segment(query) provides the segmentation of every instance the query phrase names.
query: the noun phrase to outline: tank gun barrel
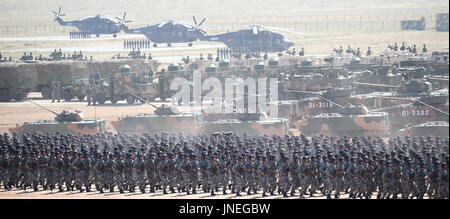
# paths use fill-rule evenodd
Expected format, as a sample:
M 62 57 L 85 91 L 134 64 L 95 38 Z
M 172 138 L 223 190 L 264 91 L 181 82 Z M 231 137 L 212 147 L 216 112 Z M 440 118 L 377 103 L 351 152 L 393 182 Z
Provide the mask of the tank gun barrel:
M 60 115 L 59 114 L 45 107 L 41 106 L 41 105 L 36 103 L 30 99 L 28 97 L 26 100 L 44 109 L 56 115 Z
M 155 105 L 150 103 L 144 99 L 134 94 L 130 93 L 129 94 L 131 95 L 143 102 L 150 105 L 155 108 L 159 108 Z
M 378 84 L 370 83 L 356 82 L 352 82 L 352 84 L 357 85 L 367 86 L 378 87 L 393 88 L 393 89 L 397 88 L 396 86 L 388 85 Z

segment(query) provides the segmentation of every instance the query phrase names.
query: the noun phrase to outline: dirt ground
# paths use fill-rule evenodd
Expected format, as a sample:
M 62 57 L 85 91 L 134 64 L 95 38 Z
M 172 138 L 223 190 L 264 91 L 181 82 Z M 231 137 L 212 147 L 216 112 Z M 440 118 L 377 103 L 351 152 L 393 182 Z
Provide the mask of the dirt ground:
M 234 194 L 230 194 L 230 190 L 227 190 L 228 195 L 223 195 L 221 188 L 215 196 L 211 196 L 210 193 L 204 193 L 200 188 L 197 194 L 186 195 L 186 193 L 171 193 L 163 195 L 161 190 L 157 190 L 156 193 L 149 193 L 149 188 L 147 187 L 145 195 L 138 191 L 133 193 L 125 192 L 124 194 L 120 194 L 117 189 L 112 193 L 108 190 L 101 194 L 95 190 L 94 186 L 90 193 L 85 192 L 81 193 L 79 191 L 61 192 L 57 190 L 52 191 L 48 190 L 44 191 L 41 187 L 39 192 L 35 192 L 29 188 L 25 191 L 16 189 L 9 191 L 0 190 L 0 199 L 299 199 L 299 193 L 297 189 L 295 196 L 285 198 L 281 195 L 276 194 L 273 196 L 262 197 L 262 191 L 259 191 L 258 194 L 247 195 L 246 193 L 241 193 L 242 196 L 238 197 Z M 315 197 L 305 196 L 305 199 L 326 199 L 326 196 L 316 192 Z M 341 193 L 340 199 L 349 199 L 348 194 Z M 377 194 L 376 192 L 372 195 L 372 199 L 376 198 Z M 334 198 L 334 191 L 332 194 L 332 198 Z M 426 194 L 425 199 L 429 198 Z

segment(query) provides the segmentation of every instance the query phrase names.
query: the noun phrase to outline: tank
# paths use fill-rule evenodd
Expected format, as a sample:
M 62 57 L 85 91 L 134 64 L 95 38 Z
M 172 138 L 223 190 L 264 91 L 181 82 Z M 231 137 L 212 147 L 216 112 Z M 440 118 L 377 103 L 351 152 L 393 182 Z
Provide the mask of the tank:
M 449 123 L 445 121 L 430 121 L 432 122 L 428 122 L 414 125 L 406 127 L 406 128 L 398 130 L 395 135 L 402 136 L 417 136 L 415 137 L 423 136 L 444 137 L 449 137 Z
M 202 129 L 201 133 L 206 134 L 211 134 L 217 132 L 232 132 L 235 134 L 240 135 L 247 134 L 252 136 L 257 135 L 284 135 L 288 133 L 289 125 L 289 120 L 280 118 L 269 118 L 261 119 L 261 113 L 241 113 L 233 112 L 231 113 L 203 113 Z
M 309 135 L 321 135 L 319 134 L 334 136 L 389 136 L 390 126 L 388 113 L 382 112 L 375 112 L 373 113 L 355 115 L 335 113 L 329 113 L 308 117 L 294 122 L 293 126 L 301 132 L 301 133 Z
M 92 134 L 101 133 L 106 131 L 106 125 L 105 120 L 101 119 L 85 119 L 81 111 L 70 112 L 66 110 L 60 113 L 57 113 L 51 110 L 29 100 L 29 101 L 38 106 L 56 115 L 55 120 L 40 120 L 36 122 L 27 122 L 22 125 L 18 125 L 17 124 L 15 128 L 11 128 L 8 130 L 12 133 L 16 133 L 20 134 L 31 133 L 47 134 L 48 133 L 55 134 L 58 132 L 62 134 Z

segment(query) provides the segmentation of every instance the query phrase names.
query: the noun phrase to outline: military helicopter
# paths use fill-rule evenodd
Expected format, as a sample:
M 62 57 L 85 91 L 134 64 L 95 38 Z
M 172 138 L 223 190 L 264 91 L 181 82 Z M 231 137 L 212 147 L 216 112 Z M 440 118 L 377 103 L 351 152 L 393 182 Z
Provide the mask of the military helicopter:
M 247 48 L 252 52 L 281 52 L 290 48 L 288 47 L 294 46 L 294 43 L 288 40 L 285 36 L 280 33 L 270 30 L 262 29 L 262 26 L 255 25 L 250 29 L 245 29 L 226 33 L 210 36 L 206 36 L 201 40 L 208 41 L 223 42 L 227 47 L 232 48 Z
M 125 23 L 132 22 L 128 20 L 125 20 L 126 12 L 124 12 L 123 18 L 114 17 L 106 15 L 100 15 L 90 16 L 80 20 L 67 21 L 63 21 L 62 17 L 67 14 L 61 14 L 61 8 L 60 6 L 58 12 L 52 11 L 54 14 L 54 21 L 59 23 L 60 25 L 67 26 L 71 26 L 76 27 L 79 31 L 87 33 L 94 34 L 98 37 L 102 34 L 113 34 L 113 37 L 117 37 L 117 33 L 121 31 L 124 28 L 126 28 Z
M 170 48 L 172 43 L 188 43 L 188 46 L 192 46 L 192 42 L 196 41 L 199 39 L 203 38 L 206 32 L 199 28 L 204 22 L 206 19 L 205 17 L 198 25 L 195 17 L 193 15 L 194 25 L 187 24 L 183 22 L 169 20 L 162 23 L 145 27 L 134 29 L 129 29 L 124 26 L 124 32 L 131 34 L 144 34 L 148 39 L 154 43 L 152 47 L 157 47 L 161 43 L 167 43 L 167 46 Z

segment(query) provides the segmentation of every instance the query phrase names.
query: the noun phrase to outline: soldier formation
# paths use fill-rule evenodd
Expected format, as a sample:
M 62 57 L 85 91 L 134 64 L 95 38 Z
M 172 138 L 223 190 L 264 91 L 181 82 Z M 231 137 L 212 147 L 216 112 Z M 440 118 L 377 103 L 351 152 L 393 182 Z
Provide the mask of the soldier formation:
M 303 198 L 307 196 L 322 196 L 338 198 L 342 195 L 348 193 L 350 198 L 371 198 L 376 193 L 378 199 L 401 198 L 432 198 L 445 199 L 449 197 L 448 159 L 449 139 L 426 137 L 394 137 L 385 142 L 378 137 L 295 136 L 291 135 L 279 136 L 238 136 L 231 133 L 217 133 L 210 135 L 187 136 L 162 133 L 158 135 L 134 135 L 105 133 L 92 135 L 50 134 L 41 135 L 37 133 L 20 136 L 15 134 L 11 137 L 6 133 L 0 136 L 0 180 L 5 190 L 18 189 L 49 190 L 91 192 L 93 185 L 99 193 L 113 192 L 116 187 L 120 193 L 134 192 L 137 187 L 141 193 L 160 191 L 164 194 L 182 192 L 188 195 L 203 192 L 211 195 L 232 193 L 236 196 L 258 194 L 265 196 L 274 195 L 293 196 Z
M 87 39 L 91 38 L 91 34 L 86 32 L 70 32 L 70 39 Z
M 138 39 L 140 40 L 125 40 L 123 44 L 125 50 L 126 49 L 147 49 L 151 48 L 151 42 L 148 40 L 142 39 Z

